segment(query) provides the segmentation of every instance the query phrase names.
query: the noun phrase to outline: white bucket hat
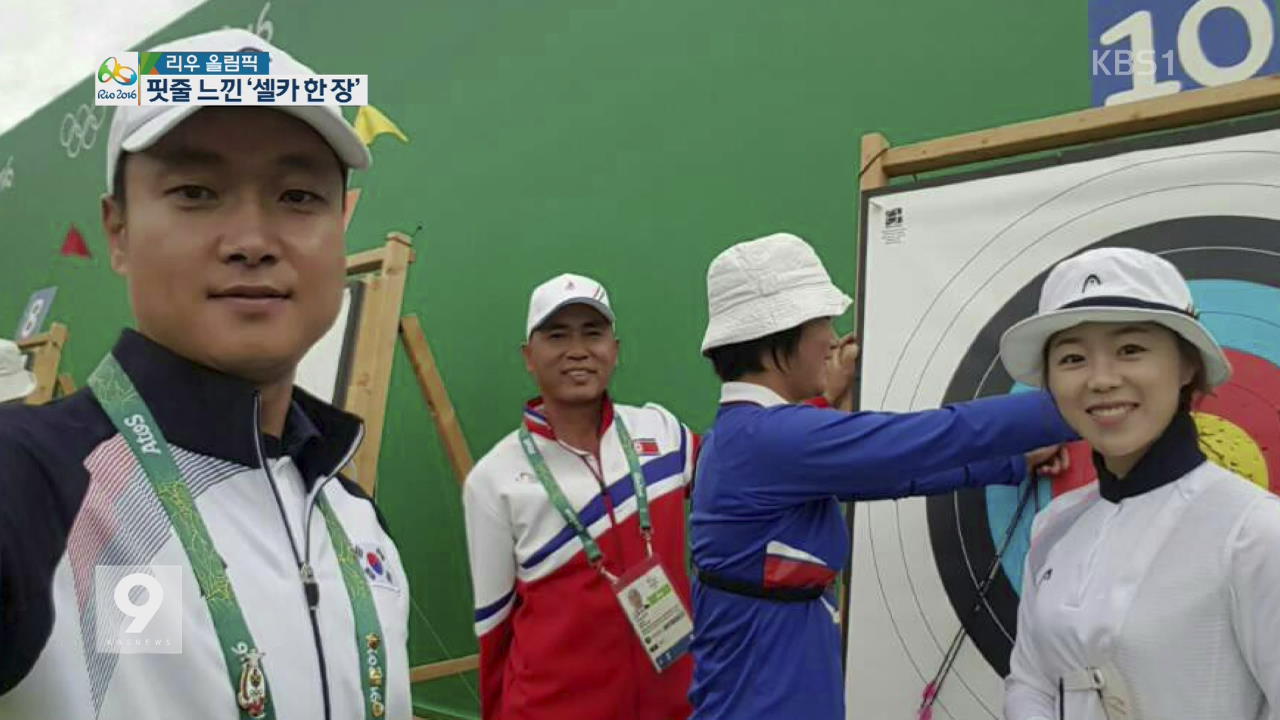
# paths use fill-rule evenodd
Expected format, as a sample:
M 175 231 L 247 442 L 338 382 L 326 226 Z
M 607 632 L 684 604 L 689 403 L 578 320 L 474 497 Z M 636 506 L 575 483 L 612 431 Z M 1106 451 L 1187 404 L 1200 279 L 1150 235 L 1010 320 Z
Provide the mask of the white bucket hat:
M 526 340 L 557 311 L 566 306 L 576 304 L 587 305 L 599 311 L 612 325 L 615 319 L 606 290 L 599 282 L 585 276 L 566 273 L 549 280 L 535 288 L 530 298 L 525 336 Z
M 707 275 L 707 289 L 709 318 L 701 349 L 703 354 L 715 348 L 761 338 L 802 324 L 816 318 L 840 316 L 853 301 L 835 286 L 813 248 L 800 238 L 788 233 L 778 233 L 761 238 L 736 244 L 718 255 L 710 264 Z
M 1010 376 L 1021 383 L 1037 387 L 1042 386 L 1045 343 L 1057 332 L 1088 322 L 1124 323 L 1153 322 L 1165 326 L 1195 346 L 1203 359 L 1208 385 L 1215 387 L 1227 381 L 1231 374 L 1230 362 L 1211 334 L 1199 321 L 1188 284 L 1173 264 L 1154 254 L 1131 248 L 1101 248 L 1085 252 L 1061 262 L 1053 268 L 1043 286 L 1037 315 L 1019 322 L 1004 333 L 1000 343 L 1001 360 Z
M 153 146 L 166 134 L 202 107 L 198 105 L 150 105 L 146 106 L 118 106 L 114 112 L 107 145 L 106 168 L 107 191 L 112 192 L 116 165 L 122 152 L 140 152 Z M 180 39 L 151 49 L 158 52 L 235 52 L 244 50 L 270 53 L 269 69 L 272 75 L 313 75 L 312 70 L 254 33 L 241 29 L 225 29 Z M 371 156 L 366 146 L 343 116 L 339 106 L 325 105 L 281 106 L 273 108 L 296 117 L 311 126 L 332 148 L 337 156 L 349 169 L 364 169 L 370 166 Z
M 26 357 L 22 352 L 17 344 L 7 339 L 0 339 L 0 402 L 7 402 L 24 398 L 34 390 L 37 384 L 35 376 L 30 372 L 26 370 Z

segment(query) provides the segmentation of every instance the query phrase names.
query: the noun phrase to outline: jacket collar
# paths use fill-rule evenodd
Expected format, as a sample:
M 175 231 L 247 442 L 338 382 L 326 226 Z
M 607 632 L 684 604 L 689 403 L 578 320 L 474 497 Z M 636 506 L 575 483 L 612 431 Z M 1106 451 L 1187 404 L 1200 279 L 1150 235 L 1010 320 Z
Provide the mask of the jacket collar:
M 1179 412 L 1125 478 L 1119 478 L 1107 469 L 1101 455 L 1095 451 L 1092 456 L 1099 480 L 1099 490 L 1102 497 L 1115 504 L 1124 499 L 1145 493 L 1177 480 L 1205 462 L 1207 458 L 1199 448 L 1197 432 L 1194 421 L 1189 413 Z
M 735 403 L 752 403 L 766 408 L 781 405 L 790 404 L 787 400 L 771 389 L 762 385 L 746 382 L 731 381 L 722 384 L 720 404 Z
M 135 331 L 126 329 L 111 351 L 137 389 L 170 443 L 191 451 L 258 468 L 256 428 L 258 392 L 251 383 L 192 362 Z M 295 386 L 284 435 L 280 440 L 263 436 L 263 453 L 290 454 L 308 485 L 317 477 L 336 473 L 363 435 L 361 420 L 312 396 Z
M 526 428 L 532 433 L 553 440 L 557 440 L 555 432 L 543 411 L 544 402 L 540 395 L 528 401 L 524 408 L 523 421 Z M 603 397 L 601 416 L 599 427 L 599 434 L 602 438 L 612 425 L 614 414 L 614 405 L 607 391 Z

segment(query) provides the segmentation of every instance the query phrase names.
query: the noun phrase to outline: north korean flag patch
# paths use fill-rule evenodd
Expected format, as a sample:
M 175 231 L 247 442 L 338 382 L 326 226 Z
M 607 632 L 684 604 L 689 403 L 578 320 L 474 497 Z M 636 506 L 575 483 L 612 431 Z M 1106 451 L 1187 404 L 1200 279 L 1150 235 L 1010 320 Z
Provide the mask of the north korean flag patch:
M 660 450 L 658 442 L 654 439 L 650 438 L 637 438 L 632 441 L 637 454 L 642 455 L 651 456 L 660 454 Z
M 359 544 L 354 549 L 361 569 L 371 587 L 379 587 L 399 593 L 398 579 L 392 572 L 389 559 L 383 548 L 379 545 L 373 544 Z

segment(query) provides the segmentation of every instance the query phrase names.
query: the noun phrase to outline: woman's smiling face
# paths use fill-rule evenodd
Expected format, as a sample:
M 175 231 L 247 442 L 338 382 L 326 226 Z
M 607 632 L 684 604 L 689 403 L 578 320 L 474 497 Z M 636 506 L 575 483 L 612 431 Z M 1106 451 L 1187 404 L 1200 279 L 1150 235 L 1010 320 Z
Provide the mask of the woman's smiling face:
M 1127 474 L 1165 430 L 1178 410 L 1183 388 L 1194 380 L 1197 368 L 1180 349 L 1177 334 L 1157 323 L 1087 323 L 1058 332 L 1049 340 L 1046 354 L 1047 386 L 1064 418 L 1104 459 L 1109 470 L 1120 476 Z

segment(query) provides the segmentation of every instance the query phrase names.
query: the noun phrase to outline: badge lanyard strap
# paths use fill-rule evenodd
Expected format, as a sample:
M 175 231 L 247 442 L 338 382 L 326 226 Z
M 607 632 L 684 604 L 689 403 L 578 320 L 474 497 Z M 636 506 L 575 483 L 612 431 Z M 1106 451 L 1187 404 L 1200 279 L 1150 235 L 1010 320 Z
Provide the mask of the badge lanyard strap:
M 585 550 L 589 563 L 614 583 L 618 578 L 605 568 L 601 549 L 567 499 L 553 475 L 527 427 L 522 424 L 518 433 L 522 448 L 535 473 L 553 505 L 568 525 L 574 529 Z M 636 499 L 641 533 L 646 549 L 646 557 L 652 557 L 652 527 L 644 475 L 630 435 L 620 416 L 615 415 L 614 424 L 628 465 Z
M 89 388 L 137 459 L 181 542 L 211 616 L 242 719 L 262 720 L 276 717 L 262 660 L 263 654 L 257 648 L 225 570 L 225 566 L 183 480 L 171 450 L 151 412 L 117 359 L 108 353 L 88 379 Z M 342 571 L 355 618 L 366 718 L 380 718 L 385 712 L 383 670 L 385 657 L 379 620 L 368 588 L 356 564 L 355 552 L 323 497 L 320 503 Z M 358 588 L 352 581 L 353 577 L 360 579 Z

